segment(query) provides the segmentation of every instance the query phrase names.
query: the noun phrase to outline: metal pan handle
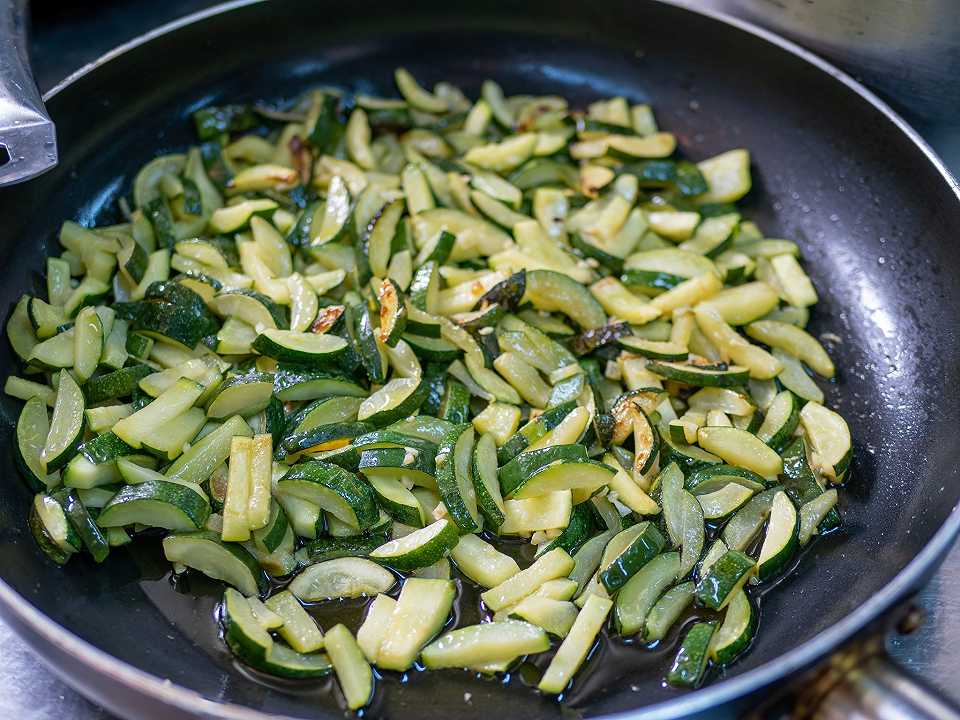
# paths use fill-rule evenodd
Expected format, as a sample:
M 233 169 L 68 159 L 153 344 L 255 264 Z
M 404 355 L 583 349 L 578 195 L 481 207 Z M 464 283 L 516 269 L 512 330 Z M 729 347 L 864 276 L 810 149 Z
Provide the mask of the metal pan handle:
M 58 161 L 55 127 L 48 115 L 32 75 L 27 49 L 28 9 L 27 0 L 0 0 L 0 187 L 30 179 L 54 167 Z
M 847 672 L 823 698 L 814 714 L 815 720 L 960 720 L 960 710 L 921 680 L 893 663 L 885 654 L 877 654 L 859 662 L 857 666 Z

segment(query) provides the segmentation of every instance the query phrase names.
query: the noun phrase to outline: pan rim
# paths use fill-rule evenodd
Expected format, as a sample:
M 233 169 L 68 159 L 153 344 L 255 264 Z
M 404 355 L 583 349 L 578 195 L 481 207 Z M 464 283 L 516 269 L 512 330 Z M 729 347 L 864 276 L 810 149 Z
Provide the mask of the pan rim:
M 918 581 L 938 563 L 960 532 L 960 507 L 958 503 L 922 550 L 880 591 L 847 616 L 807 641 L 759 667 L 683 696 L 645 707 L 604 716 L 610 718 L 673 718 L 701 712 L 744 696 L 808 666 L 854 635 L 914 589 Z M 238 705 L 213 701 L 196 692 L 138 669 L 81 639 L 46 616 L 0 578 L 0 605 L 5 613 L 45 643 L 57 646 L 77 662 L 135 692 L 186 713 L 230 720 L 299 720 L 290 716 L 283 717 Z M 651 0 L 732 26 L 776 46 L 826 73 L 874 107 L 918 148 L 938 171 L 959 201 L 960 184 L 925 140 L 885 102 L 846 73 L 803 47 L 753 23 L 697 4 L 697 0 Z M 196 22 L 266 0 L 230 0 L 157 27 L 113 49 L 69 75 L 42 96 L 45 102 L 102 65 L 154 39 Z

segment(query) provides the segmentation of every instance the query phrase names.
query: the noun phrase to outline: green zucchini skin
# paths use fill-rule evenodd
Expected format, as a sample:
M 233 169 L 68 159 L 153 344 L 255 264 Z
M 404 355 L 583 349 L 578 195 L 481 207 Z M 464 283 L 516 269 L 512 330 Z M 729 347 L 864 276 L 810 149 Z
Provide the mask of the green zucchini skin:
M 51 497 L 60 504 L 68 521 L 82 542 L 84 547 L 97 563 L 103 562 L 109 554 L 109 544 L 98 526 L 88 512 L 75 490 L 63 488 L 52 493 Z
M 278 484 L 300 482 L 316 484 L 325 490 L 338 496 L 353 510 L 360 531 L 375 526 L 380 516 L 375 495 L 370 486 L 354 474 L 336 465 L 316 460 L 311 460 L 297 464 L 280 479 Z

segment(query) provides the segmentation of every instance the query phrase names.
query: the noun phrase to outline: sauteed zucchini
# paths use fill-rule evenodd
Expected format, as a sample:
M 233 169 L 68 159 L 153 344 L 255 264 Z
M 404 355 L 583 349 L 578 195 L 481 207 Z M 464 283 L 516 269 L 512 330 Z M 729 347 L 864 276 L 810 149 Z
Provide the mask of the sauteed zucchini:
M 696 163 L 681 158 L 674 135 L 658 128 L 651 109 L 616 96 L 575 109 L 563 97 L 508 96 L 491 80 L 474 101 L 448 82 L 426 89 L 405 69 L 396 70 L 397 100 L 322 88 L 279 108 L 239 105 L 206 108 L 194 114 L 199 144 L 144 164 L 122 204 L 123 223 L 93 227 L 63 223 L 60 257 L 48 260 L 46 295 L 21 297 L 6 327 L 23 372 L 6 380 L 6 394 L 25 401 L 15 432 L 17 460 L 35 496 L 26 522 L 49 561 L 62 564 L 83 553 L 99 562 L 141 534 L 159 532 L 175 574 L 203 573 L 226 584 L 221 616 L 225 641 L 240 661 L 261 672 L 305 681 L 335 671 L 350 710 L 368 704 L 378 672 L 454 667 L 485 674 L 506 673 L 524 661 L 538 668 L 540 692 L 563 695 L 597 642 L 676 645 L 667 682 L 692 687 L 748 649 L 758 625 L 757 589 L 789 573 L 805 544 L 840 527 L 837 489 L 849 472 L 853 444 L 847 424 L 824 400 L 836 369 L 822 344 L 804 327 L 818 296 L 793 241 L 767 238 L 735 205 L 751 188 L 750 153 L 736 148 Z M 362 625 L 319 627 L 310 610 L 356 596 L 372 599 Z M 476 596 L 485 623 L 450 627 L 451 606 Z

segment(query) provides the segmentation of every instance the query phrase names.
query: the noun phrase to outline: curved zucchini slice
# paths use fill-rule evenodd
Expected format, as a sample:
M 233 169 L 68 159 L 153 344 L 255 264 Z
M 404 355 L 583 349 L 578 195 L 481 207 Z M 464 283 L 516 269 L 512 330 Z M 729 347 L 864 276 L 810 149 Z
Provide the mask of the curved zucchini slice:
M 563 490 L 576 490 L 584 493 L 588 496 L 611 482 L 616 470 L 598 461 L 587 460 L 582 462 L 559 462 L 543 467 L 526 478 L 521 486 L 509 493 L 511 499 L 522 499 L 540 496 Z
M 663 550 L 666 541 L 662 534 L 652 522 L 644 521 L 625 530 L 613 538 L 604 553 L 606 557 L 601 562 L 601 570 L 598 578 L 608 593 L 614 593 L 622 587 L 653 558 Z
M 61 504 L 47 495 L 37 493 L 31 506 L 28 522 L 32 535 L 40 548 L 52 561 L 59 565 L 65 564 L 71 556 L 82 548 L 82 543 L 75 529 L 69 521 Z
M 675 552 L 667 552 L 656 556 L 634 574 L 620 590 L 616 596 L 614 614 L 617 626 L 622 635 L 633 635 L 643 631 L 646 620 L 653 606 L 663 593 L 674 582 L 680 571 L 680 555 Z
M 520 454 L 500 468 L 499 474 L 500 486 L 508 497 L 524 486 L 527 481 L 536 473 L 542 469 L 554 463 L 585 463 L 588 459 L 586 449 L 581 444 L 560 444 L 529 450 Z
M 59 378 L 59 385 L 48 434 L 39 456 L 39 464 L 41 469 L 49 473 L 62 468 L 76 453 L 82 437 L 85 424 L 85 400 L 81 390 L 69 372 L 61 370 Z
M 317 563 L 309 566 L 294 578 L 289 587 L 290 592 L 302 601 L 315 601 L 333 598 L 352 598 L 386 592 L 392 588 L 396 581 L 394 575 L 376 563 L 363 558 L 353 557 L 343 557 Z
M 697 496 L 707 494 L 723 488 L 732 483 L 736 483 L 754 492 L 759 492 L 765 489 L 767 484 L 765 479 L 752 471 L 743 468 L 730 465 L 713 465 L 696 471 L 687 478 L 685 487 Z
M 575 565 L 573 558 L 560 547 L 545 553 L 527 568 L 510 576 L 506 580 L 482 593 L 481 598 L 487 607 L 496 611 L 515 605 L 550 580 L 568 577 Z
M 419 377 L 412 378 L 393 378 L 363 401 L 358 411 L 358 419 L 376 426 L 389 425 L 415 413 L 426 399 L 430 386 Z
M 774 488 L 757 494 L 740 509 L 734 515 L 727 523 L 722 534 L 722 540 L 731 549 L 744 551 L 752 540 L 756 537 L 770 513 L 772 502 L 778 490 Z
M 449 109 L 447 101 L 423 89 L 417 82 L 411 73 L 404 68 L 396 68 L 394 77 L 398 90 L 410 106 L 422 111 L 432 113 L 444 113 Z
M 703 449 L 720 457 L 730 464 L 746 468 L 764 477 L 776 477 L 783 469 L 782 461 L 779 455 L 759 438 L 751 433 L 731 427 L 715 427 L 701 427 L 698 431 L 698 443 Z
M 46 404 L 40 397 L 31 397 L 25 404 L 17 421 L 16 430 L 15 455 L 19 468 L 32 487 L 37 490 L 42 490 L 56 486 L 60 482 L 57 472 L 48 473 L 43 467 L 41 456 L 49 431 L 50 424 Z
M 587 288 L 569 277 L 560 273 L 549 270 L 533 270 L 527 272 L 524 300 L 531 303 L 537 310 L 563 313 L 584 329 L 598 328 L 606 324 L 607 318 L 603 309 Z
M 842 416 L 816 402 L 811 401 L 806 404 L 800 412 L 800 420 L 811 447 L 811 464 L 819 470 L 822 474 L 833 482 L 839 483 L 843 481 L 849 468 L 852 457 L 852 442 L 849 427 Z
M 377 496 L 378 503 L 385 513 L 396 521 L 409 526 L 419 528 L 424 526 L 427 521 L 426 515 L 416 496 L 397 478 L 372 475 L 366 476 Z
M 505 519 L 503 498 L 497 472 L 497 449 L 493 434 L 485 433 L 479 437 L 474 447 L 472 463 L 472 473 L 478 508 L 483 517 L 492 527 L 499 527 Z
M 728 605 L 722 623 L 711 640 L 709 651 L 710 659 L 721 665 L 725 665 L 731 662 L 748 647 L 756 632 L 757 622 L 757 614 L 745 592 L 741 589 L 734 596 Z
M 686 346 L 668 341 L 658 341 L 648 340 L 629 335 L 618 338 L 619 345 L 629 351 L 645 357 L 657 360 L 674 361 L 685 361 L 689 355 Z
M 643 639 L 648 642 L 662 640 L 670 629 L 687 609 L 694 599 L 695 593 L 695 585 L 692 580 L 675 586 L 666 591 L 654 605 L 647 616 L 643 635 Z
M 222 608 L 222 617 L 224 628 L 224 637 L 231 650 L 240 660 L 256 669 L 269 674 L 289 678 L 317 678 L 329 674 L 332 667 L 327 657 L 322 654 L 303 654 L 275 641 L 252 612 L 250 602 L 241 594 L 229 588 L 225 591 Z
M 753 575 L 756 569 L 756 563 L 752 558 L 737 550 L 729 550 L 712 565 L 697 585 L 696 592 L 697 599 L 705 606 L 715 610 L 724 609 L 735 595 Z
M 693 567 L 701 555 L 705 541 L 704 520 L 701 507 L 694 496 L 683 488 L 683 478 L 676 464 L 670 464 L 659 476 L 664 519 L 672 542 L 681 548 L 681 562 L 680 577 L 685 576 Z
M 698 163 L 697 167 L 706 181 L 708 188 L 707 192 L 698 196 L 697 201 L 701 203 L 722 203 L 733 202 L 744 196 L 751 189 L 750 156 L 748 151 L 744 149 L 731 150 Z
M 342 396 L 366 398 L 368 394 L 366 389 L 353 380 L 339 373 L 302 367 L 297 365 L 285 365 L 281 364 L 274 376 L 274 391 L 279 399 L 285 402 L 322 399 L 333 396 Z
M 482 145 L 470 149 L 464 157 L 464 161 L 482 168 L 502 173 L 515 169 L 521 165 L 532 156 L 539 140 L 536 133 L 525 133 L 507 138 L 501 142 Z
M 824 403 L 824 394 L 814 380 L 808 375 L 801 362 L 793 356 L 775 347 L 772 351 L 772 356 L 783 366 L 777 377 L 777 381 L 785 388 L 791 391 L 799 397 L 805 400 L 820 403 Z
M 279 361 L 308 364 L 327 363 L 347 350 L 347 341 L 336 335 L 321 334 L 266 328 L 257 337 L 252 346 L 253 350 L 261 354 Z
M 335 450 L 349 446 L 353 439 L 369 433 L 373 426 L 367 423 L 355 422 L 336 422 L 326 425 L 320 425 L 296 434 L 288 435 L 283 442 L 283 452 L 290 455 L 302 452 L 314 454 Z
M 150 527 L 164 528 L 173 531 L 189 531 L 203 528 L 210 514 L 210 506 L 207 498 L 182 483 L 154 480 L 124 487 L 104 506 L 97 519 L 98 525 L 105 528 L 138 524 Z
M 703 517 L 707 520 L 715 520 L 727 517 L 745 504 L 753 495 L 755 491 L 736 482 L 730 482 L 724 486 L 714 491 L 694 495 L 703 510 Z
M 210 309 L 221 318 L 233 318 L 241 321 L 252 327 L 259 333 L 267 329 L 281 329 L 287 326 L 285 310 L 268 298 L 253 291 L 240 289 L 222 292 L 213 298 L 209 303 Z
M 422 650 L 422 659 L 427 669 L 456 668 L 472 668 L 479 665 L 513 660 L 518 657 L 546 651 L 550 646 L 550 641 L 543 629 L 529 622 L 508 620 L 501 622 L 487 623 L 463 627 L 446 633 Z
M 451 549 L 450 556 L 462 573 L 475 582 L 485 587 L 489 588 L 499 585 L 520 572 L 519 566 L 513 558 L 500 552 L 494 547 L 477 536 L 472 534 L 461 535 L 458 543 Z
M 418 449 L 414 440 L 413 446 L 391 447 L 372 447 L 362 451 L 358 468 L 369 480 L 375 477 L 385 477 L 400 480 L 431 489 L 435 489 L 436 483 L 434 477 L 435 467 L 433 454 L 437 452 L 435 447 L 423 446 Z
M 366 705 L 370 699 L 373 688 L 373 673 L 356 639 L 344 625 L 338 624 L 328 631 L 325 640 L 325 647 L 332 663 L 349 709 L 356 710 Z
M 27 295 L 23 295 L 15 306 L 6 326 L 6 334 L 12 348 L 21 361 L 26 362 L 31 359 L 32 352 L 38 342 L 34 327 L 31 323 L 28 308 L 31 298 Z
M 94 373 L 100 361 L 101 353 L 103 352 L 105 336 L 103 324 L 94 308 L 89 306 L 80 310 L 77 316 L 74 327 L 74 376 L 79 383 L 85 383 Z
M 242 375 L 237 375 L 230 377 L 218 387 L 216 393 L 207 406 L 207 417 L 219 419 L 235 415 L 250 416 L 262 411 L 268 406 L 273 392 L 274 378 L 270 374 L 253 372 Z
M 667 379 L 676 381 L 697 387 L 740 387 L 746 385 L 749 378 L 749 372 L 747 368 L 735 365 L 705 366 L 666 361 L 655 361 L 648 364 L 648 370 Z
M 168 561 L 181 564 L 194 569 L 212 578 L 224 581 L 246 595 L 258 595 L 267 589 L 266 576 L 253 556 L 240 545 L 233 543 L 222 543 L 218 534 L 204 530 L 193 532 L 170 534 L 163 541 L 164 554 Z
M 796 552 L 800 524 L 797 509 L 784 491 L 779 491 L 773 496 L 767 530 L 757 562 L 757 572 L 759 580 L 764 581 L 769 579 L 784 568 Z
M 435 461 L 437 488 L 451 518 L 463 533 L 477 532 L 480 528 L 480 519 L 472 474 L 472 458 L 475 434 L 472 425 L 460 425 L 454 427 L 445 437 L 441 444 Z
M 401 671 L 407 670 L 413 663 L 420 651 L 442 628 L 450 612 L 455 594 L 454 584 L 451 580 L 409 578 L 404 583 L 377 657 L 377 663 L 380 668 Z
M 790 390 L 783 390 L 775 396 L 767 409 L 762 423 L 756 433 L 757 437 L 763 441 L 772 448 L 777 449 L 785 445 L 796 429 L 800 420 L 800 405 L 796 396 Z
M 379 511 L 373 489 L 354 474 L 335 465 L 317 460 L 312 460 L 296 465 L 278 481 L 277 486 L 283 493 L 309 501 L 317 505 L 349 525 L 362 530 L 373 526 L 379 520 Z
M 667 675 L 667 682 L 672 685 L 686 687 L 695 687 L 700 684 L 707 667 L 711 643 L 717 628 L 717 622 L 698 622 L 690 628 L 686 635 Z
M 433 523 L 400 538 L 389 541 L 372 551 L 368 557 L 400 571 L 409 571 L 429 566 L 440 560 L 459 542 L 459 531 L 453 523 L 446 519 L 440 519 Z

